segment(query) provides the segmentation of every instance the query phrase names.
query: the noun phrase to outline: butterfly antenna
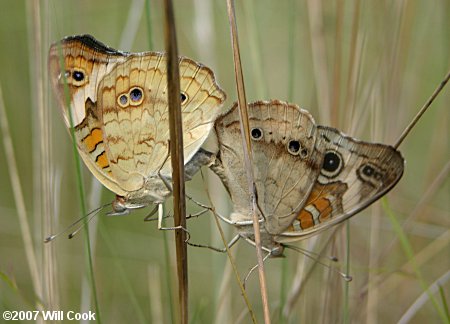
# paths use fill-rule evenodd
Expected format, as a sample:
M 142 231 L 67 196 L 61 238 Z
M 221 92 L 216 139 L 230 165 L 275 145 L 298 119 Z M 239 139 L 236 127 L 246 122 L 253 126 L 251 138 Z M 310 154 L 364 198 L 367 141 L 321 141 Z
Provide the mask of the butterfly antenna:
M 300 253 L 328 269 L 340 275 L 346 282 L 350 282 L 353 278 L 349 275 L 345 273 L 338 270 L 337 268 L 333 267 L 326 263 L 322 261 L 324 257 L 317 253 L 310 251 L 304 249 L 297 246 L 289 245 L 285 245 L 283 246 L 290 249 Z M 326 258 L 330 261 L 334 262 L 338 262 L 338 258 L 334 256 L 327 256 Z
M 94 216 L 95 216 L 104 208 L 110 205 L 109 203 L 108 203 L 93 210 L 89 213 L 76 221 L 60 232 L 56 234 L 49 235 L 49 236 L 45 238 L 44 243 L 47 243 L 52 241 L 62 234 L 65 233 L 72 228 L 88 217 L 90 217 L 87 222 L 90 222 Z M 69 238 L 71 238 L 85 225 L 83 224 L 74 232 L 70 234 L 69 233 Z
M 421 117 L 431 105 L 432 103 L 445 86 L 448 82 L 450 78 L 450 71 L 449 71 L 444 79 L 438 86 L 433 93 L 419 111 L 411 122 L 405 129 L 395 144 L 394 147 L 396 149 L 398 148 L 409 133 Z

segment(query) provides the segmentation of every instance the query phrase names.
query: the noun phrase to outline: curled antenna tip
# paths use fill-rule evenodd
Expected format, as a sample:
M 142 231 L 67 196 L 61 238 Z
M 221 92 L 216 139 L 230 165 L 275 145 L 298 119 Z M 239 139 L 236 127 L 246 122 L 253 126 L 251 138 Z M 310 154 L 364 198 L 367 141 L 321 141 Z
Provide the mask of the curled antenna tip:
M 49 236 L 44 239 L 44 243 L 48 243 L 53 240 L 56 236 L 57 235 L 51 235 Z
M 338 262 L 339 261 L 337 257 L 335 256 L 330 256 L 329 259 L 334 262 Z
M 342 274 L 343 278 L 346 282 L 351 282 L 353 280 L 352 276 L 351 276 L 347 274 Z
M 72 233 L 71 232 L 68 236 L 68 239 L 71 239 L 75 236 L 76 232 Z

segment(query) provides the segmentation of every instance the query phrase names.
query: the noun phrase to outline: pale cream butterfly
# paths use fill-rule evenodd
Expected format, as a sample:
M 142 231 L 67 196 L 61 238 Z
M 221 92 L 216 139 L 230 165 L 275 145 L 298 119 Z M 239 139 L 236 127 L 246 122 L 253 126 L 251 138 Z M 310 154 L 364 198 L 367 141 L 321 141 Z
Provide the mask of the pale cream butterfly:
M 71 128 L 69 110 L 72 115 L 76 144 L 83 161 L 95 177 L 106 187 L 117 195 L 113 205 L 113 214 L 127 214 L 129 210 L 163 202 L 172 193 L 167 185 L 170 181 L 171 175 L 168 147 L 169 139 L 166 58 L 165 54 L 156 52 L 132 53 L 118 51 L 106 46 L 89 35 L 67 37 L 52 45 L 49 52 L 49 70 L 53 88 L 64 116 L 66 127 Z M 200 148 L 208 136 L 217 116 L 223 112 L 221 107 L 227 95 L 216 82 L 214 74 L 210 69 L 190 59 L 181 57 L 179 61 L 183 126 L 186 178 L 189 179 L 205 161 L 205 153 Z

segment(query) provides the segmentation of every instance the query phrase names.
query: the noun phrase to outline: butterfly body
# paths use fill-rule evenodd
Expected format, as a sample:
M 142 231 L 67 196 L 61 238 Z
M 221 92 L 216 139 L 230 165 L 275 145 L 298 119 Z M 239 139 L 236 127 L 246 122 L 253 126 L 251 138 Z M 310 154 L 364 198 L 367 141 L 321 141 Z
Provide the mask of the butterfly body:
M 66 38 L 51 46 L 49 54 L 49 69 L 52 83 L 68 129 L 74 126 L 75 140 L 80 154 L 87 167 L 101 183 L 116 194 L 117 198 L 113 206 L 115 213 L 125 213 L 131 209 L 140 208 L 152 203 L 162 203 L 170 194 L 171 168 L 169 156 L 169 137 L 166 58 L 165 54 L 156 52 L 130 53 L 115 50 L 104 45 L 88 35 L 81 35 Z M 184 142 L 185 167 L 195 173 L 198 167 L 186 167 L 191 163 L 196 166 L 199 160 L 195 156 L 211 131 L 215 119 L 221 112 L 221 107 L 226 95 L 217 84 L 213 73 L 210 69 L 187 58 L 180 58 L 179 63 Z M 192 174 L 187 174 L 187 178 L 191 178 Z

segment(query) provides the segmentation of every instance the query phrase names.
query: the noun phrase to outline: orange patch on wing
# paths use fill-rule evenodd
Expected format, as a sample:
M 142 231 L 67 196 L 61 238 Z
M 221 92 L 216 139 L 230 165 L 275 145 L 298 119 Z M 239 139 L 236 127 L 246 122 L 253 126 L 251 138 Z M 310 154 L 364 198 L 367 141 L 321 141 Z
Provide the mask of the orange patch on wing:
M 314 216 L 308 211 L 306 209 L 307 206 L 313 206 L 319 213 L 319 219 L 322 220 L 328 218 L 331 214 L 332 208 L 329 199 L 325 198 L 330 193 L 334 186 L 327 186 L 316 184 L 307 200 L 303 209 L 297 214 L 297 219 L 300 223 L 300 227 L 303 229 L 311 228 L 315 225 L 314 220 Z
M 316 207 L 320 214 L 319 219 L 321 221 L 325 220 L 329 218 L 330 218 L 332 210 L 331 205 L 331 203 L 329 199 L 323 197 L 314 202 L 314 206 Z
M 102 131 L 98 128 L 94 128 L 89 135 L 84 138 L 83 141 L 86 146 L 89 153 L 93 152 L 98 144 L 102 142 L 103 142 L 103 140 Z
M 109 167 L 109 162 L 106 155 L 106 152 L 103 151 L 100 155 L 97 156 L 96 162 L 101 168 L 105 168 Z
M 313 215 L 308 211 L 304 209 L 302 209 L 298 215 L 297 218 L 300 223 L 300 227 L 303 229 L 306 229 L 314 226 L 314 222 Z

